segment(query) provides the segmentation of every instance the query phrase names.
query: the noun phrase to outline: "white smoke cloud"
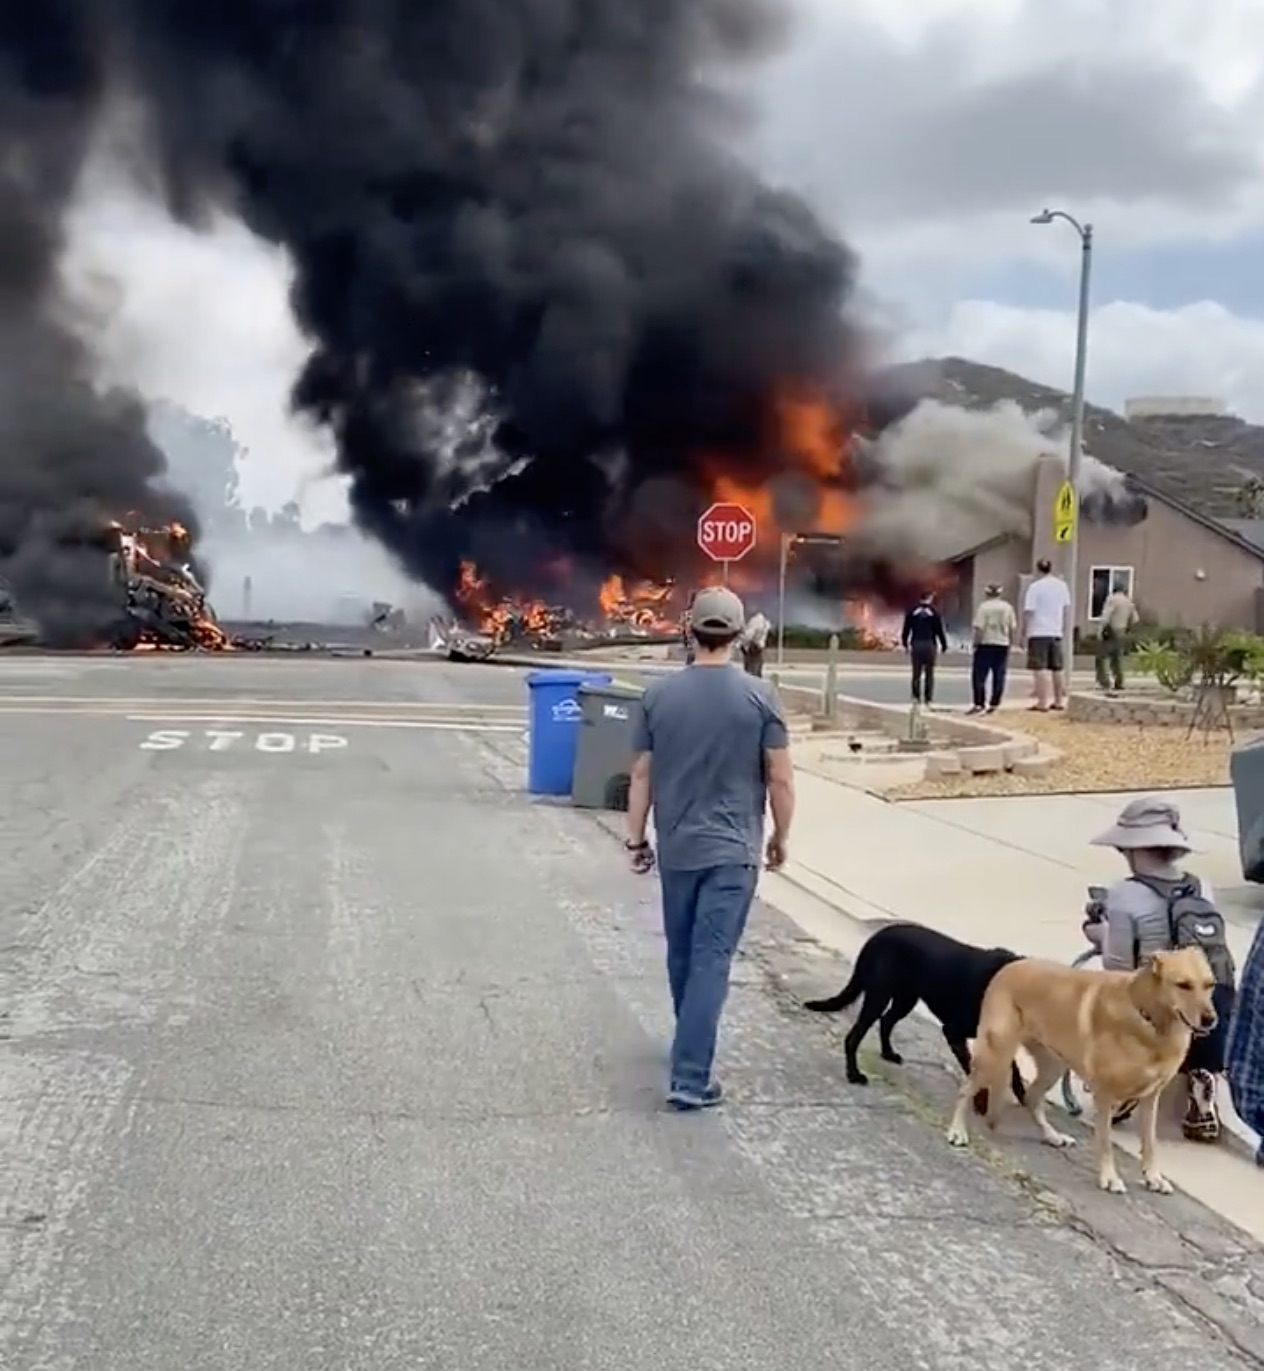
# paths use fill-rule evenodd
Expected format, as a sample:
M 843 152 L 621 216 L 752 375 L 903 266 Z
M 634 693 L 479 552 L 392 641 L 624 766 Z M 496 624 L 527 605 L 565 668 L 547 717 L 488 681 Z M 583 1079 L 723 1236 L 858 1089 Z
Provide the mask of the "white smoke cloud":
M 209 533 L 199 551 L 214 572 L 210 595 L 221 618 L 357 625 L 365 623 L 375 600 L 403 609 L 410 623 L 421 624 L 442 607 L 440 599 L 425 588 L 405 578 L 382 547 L 351 527 L 337 527 L 290 535 L 283 531 L 255 532 L 240 538 Z
M 855 541 L 893 555 L 907 555 L 933 560 L 950 557 L 999 535 L 1031 536 L 1037 463 L 1052 456 L 1069 457 L 1069 432 L 1053 410 L 1029 415 L 1013 402 L 1003 402 L 988 410 L 968 410 L 928 398 L 871 444 L 867 456 L 882 473 L 882 482 L 871 494 L 864 526 Z M 1086 453 L 1078 482 L 1081 501 L 1089 501 L 1101 517 L 1122 517 L 1136 505 L 1122 475 Z

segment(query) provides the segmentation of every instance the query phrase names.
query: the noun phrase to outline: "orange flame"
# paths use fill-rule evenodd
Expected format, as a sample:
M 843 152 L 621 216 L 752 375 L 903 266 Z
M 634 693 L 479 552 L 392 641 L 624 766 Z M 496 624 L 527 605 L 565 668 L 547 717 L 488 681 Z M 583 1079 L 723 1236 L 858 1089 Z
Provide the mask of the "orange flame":
M 501 644 L 518 631 L 535 636 L 555 636 L 560 625 L 557 612 L 542 602 L 519 596 L 495 597 L 486 578 L 480 575 L 474 563 L 467 561 L 461 563 L 456 598 L 479 629 Z
M 605 619 L 612 625 L 624 624 L 642 630 L 664 632 L 675 632 L 677 621 L 669 616 L 669 605 L 674 589 L 674 582 L 655 583 L 648 581 L 638 581 L 626 585 L 622 576 L 614 575 L 603 582 L 597 597 Z
M 467 617 L 482 631 L 501 644 L 516 633 L 537 637 L 557 637 L 564 628 L 573 627 L 580 632 L 611 634 L 622 628 L 640 633 L 676 633 L 679 625 L 670 608 L 675 584 L 644 581 L 628 582 L 616 575 L 606 578 L 597 594 L 600 622 L 587 624 L 574 623 L 566 610 L 516 594 L 498 596 L 473 562 L 462 562 L 455 597 Z
M 710 463 L 710 497 L 739 504 L 754 516 L 759 536 L 755 559 L 766 562 L 773 558 L 782 533 L 823 533 L 842 535 L 855 526 L 860 516 L 859 502 L 849 487 L 851 476 L 850 461 L 858 425 L 854 417 L 824 396 L 802 388 L 788 387 L 775 395 L 770 406 L 766 447 L 776 456 L 779 475 L 801 475 L 805 492 L 814 503 L 794 527 L 782 528 L 769 487 L 749 484 L 731 475 L 722 456 Z

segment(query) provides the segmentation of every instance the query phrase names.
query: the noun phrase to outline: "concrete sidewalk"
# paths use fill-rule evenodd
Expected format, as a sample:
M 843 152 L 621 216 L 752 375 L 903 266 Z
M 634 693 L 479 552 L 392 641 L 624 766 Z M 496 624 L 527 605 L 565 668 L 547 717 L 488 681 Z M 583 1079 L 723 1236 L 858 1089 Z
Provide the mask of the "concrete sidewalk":
M 892 803 L 801 770 L 796 777 L 799 800 L 790 862 L 784 874 L 764 881 L 763 895 L 826 946 L 851 958 L 876 926 L 891 920 L 916 920 L 973 945 L 1004 945 L 1029 955 L 1067 963 L 1087 948 L 1080 927 L 1088 884 L 1109 884 L 1122 874 L 1118 854 L 1089 846 L 1090 839 L 1105 828 L 1131 795 L 1013 797 Z M 1164 1123 L 1165 1169 L 1174 1183 L 1264 1241 L 1264 1178 L 1249 1158 L 1255 1138 L 1228 1110 L 1227 1120 L 1234 1137 L 1214 1149 L 1184 1142 L 1173 1116 Z M 1247 955 L 1264 893 L 1242 883 L 1231 794 L 1227 789 L 1172 793 L 1200 854 L 1190 863 L 1216 887 L 1239 965 Z M 1135 1153 L 1135 1134 L 1126 1128 L 1117 1134 L 1120 1145 Z

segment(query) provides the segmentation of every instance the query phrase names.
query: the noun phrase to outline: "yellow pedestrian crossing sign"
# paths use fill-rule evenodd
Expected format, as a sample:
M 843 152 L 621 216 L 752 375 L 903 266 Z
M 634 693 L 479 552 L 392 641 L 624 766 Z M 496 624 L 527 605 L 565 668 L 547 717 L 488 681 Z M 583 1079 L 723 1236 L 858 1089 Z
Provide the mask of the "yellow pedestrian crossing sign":
M 1070 481 L 1064 481 L 1059 488 L 1054 505 L 1054 541 L 1058 544 L 1070 543 L 1074 539 L 1077 517 L 1077 498 L 1075 489 Z

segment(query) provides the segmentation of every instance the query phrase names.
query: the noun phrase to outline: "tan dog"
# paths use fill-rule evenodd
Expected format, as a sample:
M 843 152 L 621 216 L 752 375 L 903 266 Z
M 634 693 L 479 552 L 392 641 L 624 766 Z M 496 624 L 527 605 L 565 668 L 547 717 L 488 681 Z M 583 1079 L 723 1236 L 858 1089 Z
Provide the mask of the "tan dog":
M 1054 1129 L 1046 1116 L 1046 1096 L 1068 1067 L 1091 1087 L 1095 1111 L 1094 1137 L 1100 1188 L 1117 1194 L 1126 1191 L 1116 1169 L 1111 1138 L 1112 1117 L 1123 1104 L 1138 1100 L 1142 1174 L 1148 1189 L 1169 1194 L 1172 1188 L 1156 1164 L 1156 1113 L 1160 1094 L 1181 1068 L 1194 1033 L 1205 1033 L 1217 1023 L 1212 997 L 1215 981 L 1206 957 L 1199 947 L 1159 953 L 1137 972 L 1103 972 L 1025 958 L 1001 968 L 992 979 L 983 1000 L 970 1075 L 960 1089 L 947 1139 L 955 1147 L 968 1144 L 967 1120 L 973 1095 L 988 1090 L 987 1126 L 994 1128 L 1017 1049 L 1024 1046 L 1036 1063 L 1037 1077 L 1026 1089 L 1026 1104 L 1048 1145 L 1065 1148 L 1075 1139 Z

